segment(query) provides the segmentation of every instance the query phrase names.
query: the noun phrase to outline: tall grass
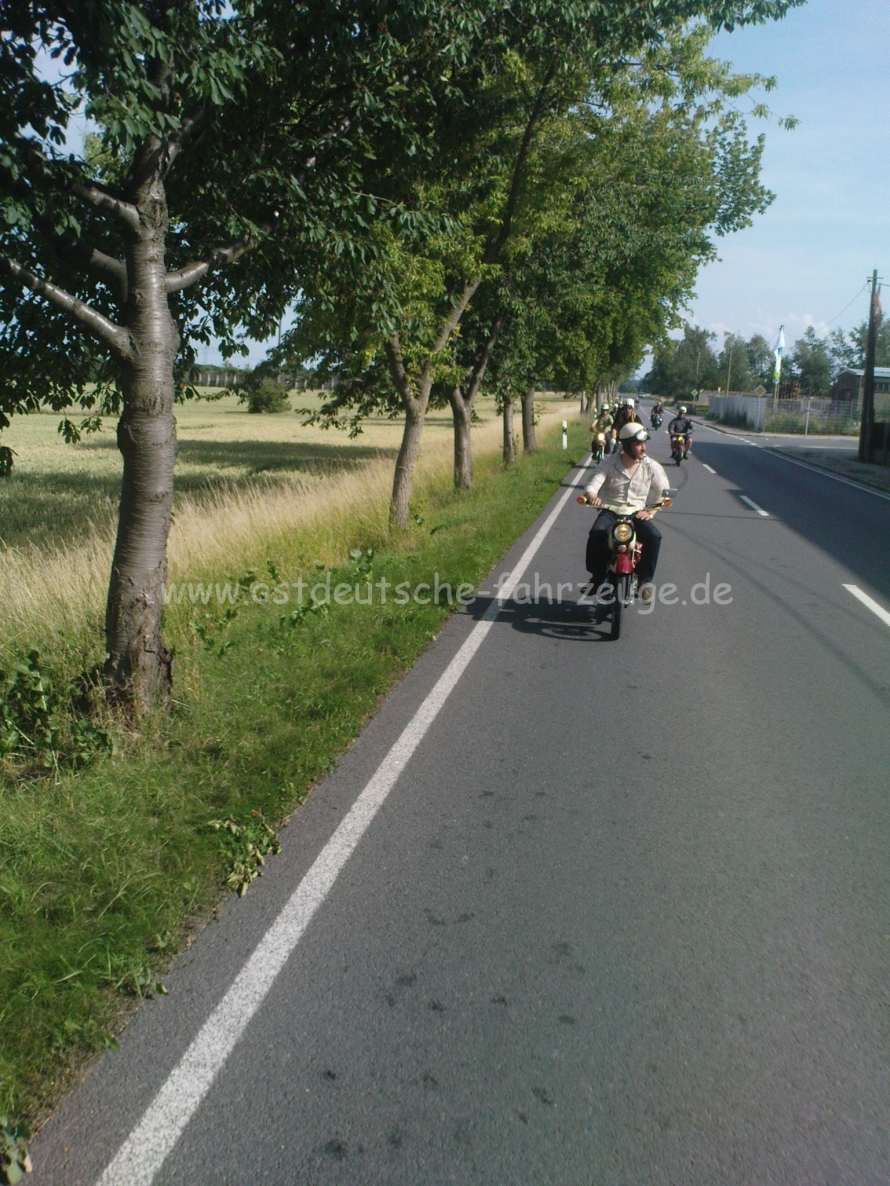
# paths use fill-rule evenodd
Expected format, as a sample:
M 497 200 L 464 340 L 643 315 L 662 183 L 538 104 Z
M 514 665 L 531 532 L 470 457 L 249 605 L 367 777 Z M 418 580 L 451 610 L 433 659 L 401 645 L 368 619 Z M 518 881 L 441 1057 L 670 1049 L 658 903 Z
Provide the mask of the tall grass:
M 378 455 L 354 465 L 345 460 L 341 469 L 326 465 L 292 475 L 262 474 L 233 486 L 222 479 L 209 489 L 194 491 L 179 501 L 169 539 L 169 581 L 200 580 L 210 575 L 232 575 L 263 562 L 270 550 L 278 551 L 295 576 L 310 569 L 317 559 L 327 564 L 341 562 L 355 546 L 378 546 L 386 538 L 388 501 L 392 478 L 392 459 Z M 114 522 L 106 517 L 104 522 L 87 523 L 81 536 L 69 542 L 6 548 L 0 567 L 0 604 L 5 608 L 0 631 L 0 667 L 33 647 L 61 674 L 69 677 L 94 665 L 102 657 L 104 608 L 114 540 Z M 452 464 L 451 441 L 443 434 L 428 439 L 418 465 L 414 500 L 420 505 L 431 489 L 448 480 Z M 495 420 L 474 428 L 474 452 L 479 459 L 495 454 L 500 446 L 500 424 Z M 556 412 L 542 417 L 543 432 L 564 413 Z

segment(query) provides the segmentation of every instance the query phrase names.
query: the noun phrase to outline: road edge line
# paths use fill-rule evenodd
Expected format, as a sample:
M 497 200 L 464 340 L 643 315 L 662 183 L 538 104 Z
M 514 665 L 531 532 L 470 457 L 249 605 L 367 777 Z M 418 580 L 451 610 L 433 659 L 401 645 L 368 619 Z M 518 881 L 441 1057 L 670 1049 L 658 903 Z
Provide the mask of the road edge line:
M 890 628 L 890 612 L 884 609 L 880 604 L 870 597 L 854 584 L 843 583 L 843 587 L 865 606 Z

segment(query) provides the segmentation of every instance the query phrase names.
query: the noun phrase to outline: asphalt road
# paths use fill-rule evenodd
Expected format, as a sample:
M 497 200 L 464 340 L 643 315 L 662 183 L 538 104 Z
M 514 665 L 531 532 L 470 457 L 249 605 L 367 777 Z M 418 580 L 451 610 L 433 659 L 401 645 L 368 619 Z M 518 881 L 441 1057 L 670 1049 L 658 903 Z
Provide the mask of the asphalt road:
M 500 612 L 238 1039 L 165 1158 L 163 1130 L 143 1142 L 149 1179 L 163 1185 L 464 1186 L 689 1186 L 784 1183 L 869 1186 L 890 1181 L 890 625 L 844 587 L 848 584 L 890 610 L 890 501 L 721 434 L 700 430 L 689 464 L 676 471 L 677 502 L 659 518 L 665 539 L 657 582 L 678 587 L 649 614 L 629 613 L 621 640 L 610 643 L 577 600 L 585 536 L 594 515 L 569 497 L 530 563 L 531 605 L 522 586 Z M 245 899 L 232 901 L 170 976 L 168 997 L 151 1002 L 33 1144 L 34 1186 L 92 1186 L 131 1132 L 318 854 L 492 601 L 484 596 L 452 622 L 285 833 L 284 850 Z M 560 603 L 533 599 L 535 574 L 542 585 L 574 582 Z M 509 572 L 540 522 L 496 570 Z M 651 444 L 655 457 L 668 458 L 663 432 Z

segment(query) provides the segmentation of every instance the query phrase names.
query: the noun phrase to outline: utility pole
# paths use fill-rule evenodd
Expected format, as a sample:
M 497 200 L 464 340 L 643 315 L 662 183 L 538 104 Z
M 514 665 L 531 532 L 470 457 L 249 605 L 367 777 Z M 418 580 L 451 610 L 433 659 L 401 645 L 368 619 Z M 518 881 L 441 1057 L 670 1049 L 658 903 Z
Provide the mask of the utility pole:
M 728 397 L 730 393 L 732 359 L 734 346 L 734 340 L 731 338 L 728 364 L 726 393 Z
M 863 381 L 863 396 L 861 414 L 859 449 L 859 461 L 869 463 L 872 459 L 873 429 L 874 423 L 874 375 L 877 329 L 876 325 L 877 297 L 877 284 L 878 280 L 877 269 L 874 269 L 871 280 L 871 295 L 866 347 L 865 370 Z

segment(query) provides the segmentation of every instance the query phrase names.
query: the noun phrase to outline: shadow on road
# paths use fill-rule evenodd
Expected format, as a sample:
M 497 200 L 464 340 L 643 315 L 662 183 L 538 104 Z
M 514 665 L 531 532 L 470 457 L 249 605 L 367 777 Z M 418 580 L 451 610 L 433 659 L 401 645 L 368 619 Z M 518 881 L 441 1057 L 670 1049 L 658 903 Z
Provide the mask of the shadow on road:
M 890 502 L 811 470 L 779 460 L 770 452 L 743 446 L 736 447 L 696 440 L 696 454 L 700 460 L 714 466 L 722 478 L 734 484 L 776 518 L 876 589 L 890 597 L 890 549 L 885 544 L 890 526 Z
M 601 621 L 594 621 L 595 607 L 591 604 L 580 604 L 575 600 L 550 601 L 543 599 L 526 604 L 507 600 L 498 616 L 498 621 L 510 624 L 521 633 L 542 635 L 562 640 L 587 643 L 609 641 L 610 622 L 606 617 Z M 465 611 L 476 620 L 481 620 L 492 604 L 493 597 L 478 597 Z

